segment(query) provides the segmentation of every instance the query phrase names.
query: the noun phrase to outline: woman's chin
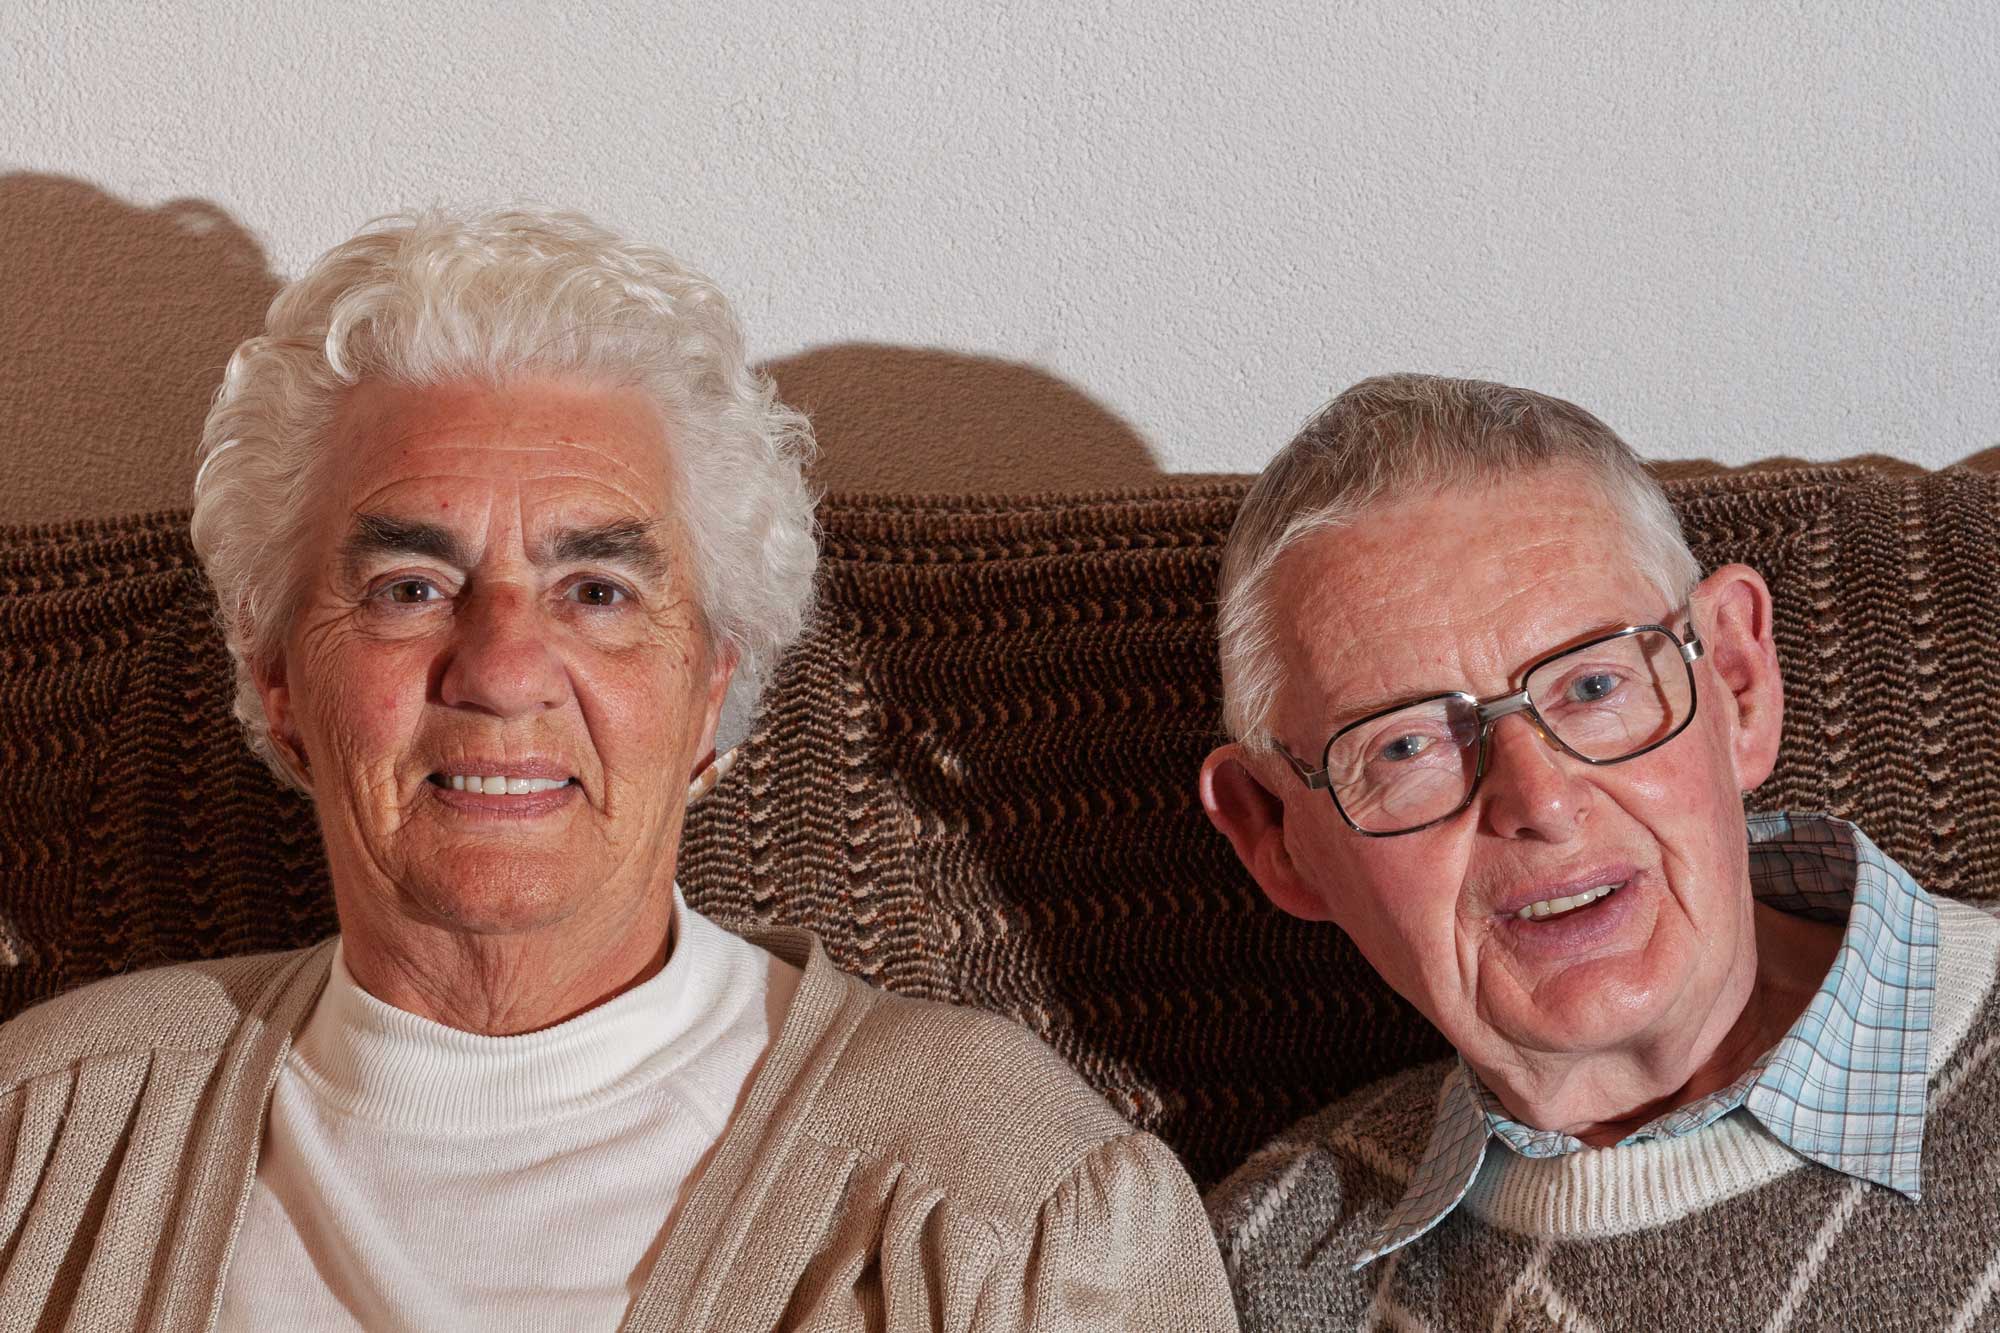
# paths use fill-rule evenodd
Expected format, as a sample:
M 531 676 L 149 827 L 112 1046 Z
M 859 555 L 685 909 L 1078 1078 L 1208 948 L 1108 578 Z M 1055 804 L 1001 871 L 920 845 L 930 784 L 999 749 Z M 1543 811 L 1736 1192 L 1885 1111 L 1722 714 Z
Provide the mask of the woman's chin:
M 592 886 L 584 884 L 577 861 L 550 853 L 485 851 L 474 849 L 447 856 L 398 885 L 406 912 L 454 930 L 481 935 L 523 934 L 553 928 L 574 916 L 590 895 Z

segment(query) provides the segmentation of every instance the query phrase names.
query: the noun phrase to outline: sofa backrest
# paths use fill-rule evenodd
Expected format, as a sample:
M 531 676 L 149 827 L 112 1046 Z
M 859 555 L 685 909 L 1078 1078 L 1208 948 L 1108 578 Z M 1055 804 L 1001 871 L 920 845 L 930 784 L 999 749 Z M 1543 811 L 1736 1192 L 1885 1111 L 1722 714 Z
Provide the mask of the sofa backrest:
M 1017 1018 L 1053 1044 L 1129 1119 L 1166 1137 L 1205 1186 L 1288 1122 L 1346 1090 L 1444 1050 L 1437 1035 L 1375 977 L 1336 930 L 1299 923 L 1270 909 L 1198 809 L 1193 775 L 1219 734 L 1212 581 L 1241 482 L 1189 482 L 1107 499 L 832 500 L 822 507 L 825 567 L 817 622 L 777 672 L 734 773 L 691 817 L 680 875 L 691 902 L 727 924 L 784 921 L 817 929 L 838 964 L 888 989 L 981 1006 Z M 0 532 L 0 755 L 10 792 L 0 803 L 0 1015 L 105 973 L 172 961 L 299 945 L 335 928 L 312 811 L 251 759 L 227 713 L 231 676 L 178 512 L 110 522 Z M 1743 559 L 1771 581 L 1789 712 L 1780 766 L 1755 803 L 1852 817 L 1935 891 L 2000 900 L 2000 702 L 2000 479 L 1958 470 L 1906 478 L 1859 469 L 1798 469 L 1671 483 L 1697 555 L 1707 566 Z

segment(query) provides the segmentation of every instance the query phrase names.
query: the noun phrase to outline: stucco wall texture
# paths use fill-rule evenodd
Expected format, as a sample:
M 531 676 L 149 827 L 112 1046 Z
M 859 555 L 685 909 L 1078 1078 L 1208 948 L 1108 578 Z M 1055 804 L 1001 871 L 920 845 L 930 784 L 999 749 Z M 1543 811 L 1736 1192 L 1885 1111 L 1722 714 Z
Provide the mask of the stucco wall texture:
M 376 212 L 436 201 L 547 200 L 586 209 L 709 270 L 737 300 L 758 354 L 820 426 L 823 486 L 923 491 L 1101 489 L 1172 473 L 1252 471 L 1330 393 L 1366 374 L 1401 367 L 1508 379 L 1578 399 L 1655 457 L 1723 462 L 1883 454 L 1936 467 L 2000 445 L 2000 7 L 1990 3 L 1630 4 L 1615 0 L 1476 5 L 1423 0 L 1275 3 L 1039 0 L 962 8 L 902 0 L 738 0 L 728 5 L 362 0 L 316 5 L 11 1 L 0 22 L 0 522 L 180 504 L 198 423 L 230 346 L 253 329 L 275 285 Z

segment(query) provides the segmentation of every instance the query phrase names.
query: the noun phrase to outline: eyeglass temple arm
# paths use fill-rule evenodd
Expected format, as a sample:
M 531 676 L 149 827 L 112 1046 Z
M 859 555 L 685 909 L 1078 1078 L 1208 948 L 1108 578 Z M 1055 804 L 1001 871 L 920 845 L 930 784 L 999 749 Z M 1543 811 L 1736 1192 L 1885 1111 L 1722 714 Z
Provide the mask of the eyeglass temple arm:
M 1327 789 L 1329 785 L 1329 775 L 1326 769 L 1312 770 L 1294 755 L 1284 746 L 1273 741 L 1274 747 L 1293 769 L 1298 777 L 1309 790 Z
M 1705 655 L 1705 646 L 1698 632 L 1693 614 L 1691 595 L 1682 608 L 1687 624 L 1686 634 L 1679 647 L 1680 654 L 1690 667 Z

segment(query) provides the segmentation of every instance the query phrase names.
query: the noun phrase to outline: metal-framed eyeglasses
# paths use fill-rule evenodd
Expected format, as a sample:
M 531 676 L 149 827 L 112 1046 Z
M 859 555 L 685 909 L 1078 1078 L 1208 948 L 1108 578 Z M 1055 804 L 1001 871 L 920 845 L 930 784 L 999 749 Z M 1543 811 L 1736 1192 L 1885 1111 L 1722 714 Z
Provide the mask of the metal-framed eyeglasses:
M 1690 608 L 1683 608 L 1689 626 L 1685 640 L 1660 623 L 1628 626 L 1539 658 L 1522 673 L 1520 689 L 1482 700 L 1466 692 L 1449 692 L 1396 704 L 1341 727 L 1327 741 L 1315 770 L 1280 744 L 1277 748 L 1308 788 L 1327 790 L 1344 822 L 1357 833 L 1377 838 L 1415 832 L 1450 818 L 1469 806 L 1488 767 L 1492 727 L 1502 718 L 1522 712 L 1544 738 L 1583 764 L 1605 766 L 1636 758 L 1671 741 L 1692 722 L 1697 704 L 1693 665 L 1706 651 L 1694 631 Z

